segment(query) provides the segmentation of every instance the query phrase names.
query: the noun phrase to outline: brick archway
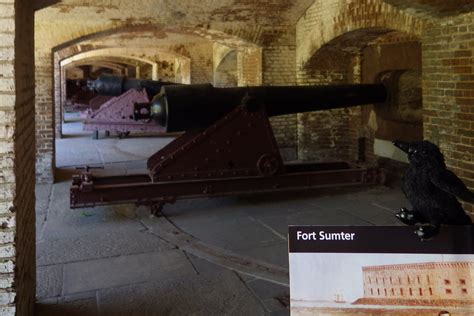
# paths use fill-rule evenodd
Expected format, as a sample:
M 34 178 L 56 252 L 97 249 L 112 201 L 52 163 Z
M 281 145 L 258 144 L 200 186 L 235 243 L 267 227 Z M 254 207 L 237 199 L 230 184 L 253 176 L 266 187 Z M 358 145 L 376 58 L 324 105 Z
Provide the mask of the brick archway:
M 322 3 L 315 2 L 297 23 L 297 67 L 302 68 L 315 53 L 324 45 L 330 42 L 341 35 L 360 29 L 377 28 L 391 30 L 395 30 L 421 37 L 423 24 L 422 20 L 414 17 L 380 0 L 376 0 L 369 2 L 361 0 L 353 1 L 348 4 L 345 0 L 333 0 Z
M 238 55 L 236 50 L 228 50 L 225 55 L 217 57 L 217 62 L 214 68 L 214 86 L 226 87 L 233 86 L 237 86 L 238 82 L 238 70 L 237 59 Z
M 64 43 L 53 48 L 53 63 L 52 76 L 58 78 L 61 72 L 59 62 L 65 58 L 87 51 L 121 46 L 129 40 L 144 32 L 156 40 L 149 40 L 146 47 L 137 47 L 134 56 L 139 57 L 145 49 L 149 50 L 149 57 L 160 53 L 158 42 L 169 39 L 174 36 L 178 37 L 183 36 L 191 37 L 202 43 L 210 43 L 211 51 L 209 52 L 210 64 L 206 61 L 199 60 L 200 64 L 190 70 L 196 76 L 197 83 L 212 79 L 212 75 L 199 75 L 198 71 L 208 71 L 212 74 L 212 43 L 218 43 L 239 50 L 239 61 L 241 65 L 252 64 L 252 67 L 241 67 L 242 71 L 238 74 L 242 78 L 241 82 L 248 84 L 260 84 L 262 77 L 256 75 L 261 69 L 261 65 L 254 63 L 255 59 L 261 62 L 261 50 L 260 46 L 233 35 L 211 29 L 206 29 L 199 27 L 192 28 L 188 27 L 164 28 L 157 25 L 137 25 L 110 29 L 86 35 Z M 37 144 L 37 177 L 39 182 L 49 182 L 53 180 L 55 161 L 55 147 L 54 140 L 59 131 L 61 113 L 59 103 L 60 97 L 59 93 L 61 86 L 59 80 L 52 79 L 53 89 L 51 88 L 53 108 L 46 108 L 48 97 L 42 97 L 36 110 L 47 118 L 37 130 L 37 136 L 39 140 Z M 190 59 L 194 56 L 188 52 L 184 46 L 175 41 L 172 53 L 189 58 L 178 66 L 185 69 L 190 68 Z M 114 43 L 109 42 L 104 44 L 103 40 L 118 34 L 123 37 Z M 45 86 L 50 83 L 38 86 L 39 95 L 45 94 Z M 181 82 L 190 83 L 184 76 Z M 154 57 L 148 59 L 155 61 Z
M 412 18 L 397 20 L 406 15 L 385 3 L 357 3 L 342 7 L 342 2 L 332 1 L 340 4 L 336 18 L 336 23 L 324 26 L 323 30 L 319 32 L 316 26 L 308 22 L 310 14 L 323 14 L 324 8 L 318 8 L 317 13 L 310 8 L 306 15 L 299 22 L 298 37 L 312 40 L 311 46 L 303 44 L 302 51 L 299 49 L 297 69 L 297 84 L 325 84 L 358 83 L 362 82 L 361 67 L 363 49 L 377 39 L 390 36 L 394 39 L 398 36 L 403 39 L 420 41 L 421 29 L 421 23 Z M 358 106 L 352 109 L 328 111 L 298 115 L 298 155 L 299 159 L 324 160 L 337 158 L 351 161 L 368 156 L 374 158 L 373 151 L 366 149 L 361 154 L 357 144 L 360 137 L 365 137 L 364 120 L 365 115 Z M 363 12 L 368 9 L 371 13 L 364 16 L 358 14 L 359 10 Z M 356 5 L 364 8 L 356 10 Z
M 68 66 L 87 61 L 91 62 L 96 58 L 113 58 L 138 62 L 149 65 L 152 69 L 151 80 L 158 80 L 159 57 L 164 55 L 176 58 L 180 66 L 181 75 L 177 78 L 180 83 L 189 83 L 190 79 L 190 58 L 171 52 L 162 51 L 152 48 L 143 49 L 138 52 L 130 48 L 124 47 L 112 47 L 104 48 L 88 45 L 75 44 L 61 49 L 54 54 L 54 85 L 55 89 L 54 93 L 55 121 L 55 135 L 60 138 L 62 133 L 62 126 L 65 89 L 65 70 Z

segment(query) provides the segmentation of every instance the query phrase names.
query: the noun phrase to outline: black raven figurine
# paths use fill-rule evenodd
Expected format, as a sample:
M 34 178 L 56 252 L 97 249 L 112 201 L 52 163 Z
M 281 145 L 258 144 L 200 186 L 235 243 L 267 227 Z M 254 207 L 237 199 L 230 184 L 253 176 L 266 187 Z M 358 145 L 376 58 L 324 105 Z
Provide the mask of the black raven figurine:
M 469 202 L 474 202 L 474 195 L 455 174 L 447 169 L 445 164 L 444 157 L 436 145 L 428 141 L 405 142 L 401 141 L 396 141 L 392 143 L 407 154 L 410 165 L 403 178 L 402 187 L 403 192 L 413 207 L 413 211 L 403 208 L 395 215 L 399 220 L 408 225 L 417 225 L 415 232 L 422 240 L 428 240 L 437 234 L 441 224 L 452 225 L 467 225 L 472 224 L 471 218 L 466 214 L 457 198 Z

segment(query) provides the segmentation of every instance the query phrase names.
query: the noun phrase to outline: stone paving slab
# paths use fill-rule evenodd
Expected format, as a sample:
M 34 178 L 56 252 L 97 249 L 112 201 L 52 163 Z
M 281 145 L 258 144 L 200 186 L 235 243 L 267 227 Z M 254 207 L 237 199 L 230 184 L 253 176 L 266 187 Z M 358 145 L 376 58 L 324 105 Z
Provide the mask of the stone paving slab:
M 173 140 L 175 136 L 159 136 L 135 137 L 132 134 L 129 138 L 120 139 L 116 137 L 104 138 L 102 133 L 100 139 L 92 140 L 92 133 L 87 134 L 82 131 L 82 124 L 79 122 L 63 123 L 63 128 L 64 138 L 56 139 L 56 163 L 57 167 L 76 166 L 88 164 L 103 164 L 146 159 L 158 150 Z
M 72 301 L 60 302 L 53 304 L 46 302 L 41 301 L 37 303 L 36 308 L 35 315 L 40 316 L 94 316 L 98 315 L 97 303 L 95 297 L 91 298 Z
M 53 297 L 56 297 L 61 295 L 63 280 L 63 265 L 51 265 L 49 266 L 44 266 L 38 267 L 36 272 L 37 276 L 37 291 L 36 295 L 38 299 Z
M 270 263 L 279 267 L 288 268 L 288 253 L 287 255 L 288 247 L 288 242 L 275 242 L 275 243 L 264 245 L 258 245 L 247 247 L 249 248 L 233 250 L 240 255 L 259 260 L 265 262 Z
M 251 218 L 247 216 L 241 216 L 237 215 L 234 217 L 229 217 L 225 219 L 214 218 L 202 219 L 182 225 L 180 221 L 172 217 L 172 221 L 185 231 L 198 238 L 204 241 L 223 248 L 235 250 L 253 247 L 263 246 L 272 243 L 282 241 L 276 236 Z
M 89 292 L 84 292 L 71 294 L 67 295 L 63 295 L 55 297 L 51 297 L 38 299 L 38 302 L 43 304 L 46 305 L 46 304 L 50 305 L 80 301 L 92 299 L 96 299 L 97 293 L 97 291 L 87 291 Z
M 279 302 L 277 298 L 289 296 L 289 287 L 283 286 L 250 276 L 244 275 L 239 273 L 239 277 L 246 285 L 253 295 L 260 301 L 267 313 L 270 313 L 278 311 L 283 311 L 289 314 L 289 307 Z M 228 270 L 226 268 L 219 266 L 197 257 L 191 254 L 186 254 L 197 271 L 198 275 L 202 275 L 208 277 L 216 276 L 216 274 L 223 273 Z
M 70 263 L 64 265 L 64 273 L 63 294 L 70 294 L 100 289 L 105 289 L 130 284 L 134 284 L 154 280 L 174 278 L 185 275 L 189 276 L 196 274 L 194 269 L 182 251 L 176 250 L 170 250 L 172 251 L 147 253 L 92 260 Z
M 289 287 L 276 284 L 263 280 L 259 279 L 255 279 L 250 281 L 246 282 L 251 291 L 259 298 L 266 309 L 268 313 L 269 312 L 273 315 L 278 313 L 286 315 L 289 315 Z
M 247 213 L 246 207 L 252 207 L 252 202 L 248 203 L 242 200 L 238 197 L 221 197 L 217 198 L 203 198 L 178 200 L 173 204 L 166 204 L 164 208 L 164 213 L 171 218 L 178 218 L 183 221 L 189 220 L 190 222 L 201 219 L 203 220 L 216 219 L 214 220 L 233 218 L 237 214 L 243 215 Z M 231 214 L 228 210 L 232 210 Z
M 39 184 L 35 186 L 36 206 L 35 204 L 36 212 L 36 213 L 40 213 L 42 214 L 47 212 L 49 206 L 50 200 L 50 196 L 52 188 L 52 184 Z
M 214 263 L 239 272 L 261 278 L 271 280 L 278 283 L 288 284 L 288 271 L 283 267 L 277 265 L 241 255 L 230 250 L 215 246 L 198 239 L 172 224 L 166 217 L 160 216 L 149 223 L 145 220 L 140 220 L 150 231 L 158 237 L 172 244 L 189 253 Z
M 265 310 L 260 303 L 252 294 L 238 276 L 232 271 L 221 271 L 211 275 L 197 275 L 170 279 L 158 282 L 147 283 L 102 290 L 98 291 L 99 312 L 111 315 L 180 315 L 198 315 L 209 316 L 234 315 L 243 316 L 265 315 Z
M 343 212 L 350 214 L 355 217 L 357 217 L 363 220 L 368 222 L 373 225 L 395 225 L 393 226 L 403 225 L 395 216 L 395 212 L 390 212 L 385 209 L 376 206 L 370 205 L 363 205 L 363 206 L 356 202 L 354 202 L 352 206 L 344 208 Z M 364 214 L 361 214 L 359 206 L 364 208 Z
M 227 271 L 227 269 L 223 267 L 210 262 L 204 259 L 200 258 L 188 253 L 186 253 L 187 258 L 188 258 L 195 269 L 198 275 L 214 275 L 217 273 L 222 273 L 226 271 Z
M 259 279 L 255 279 L 248 282 L 247 283 L 251 289 L 259 298 L 264 299 L 279 297 L 283 297 L 289 295 L 289 287 L 277 284 L 272 283 L 264 280 Z
M 72 166 L 76 166 L 92 164 L 104 163 L 104 162 L 99 153 L 95 144 L 91 140 L 86 142 L 81 139 L 83 138 L 68 138 L 64 139 L 56 139 L 56 166 L 59 167 Z
M 40 237 L 41 238 L 42 233 L 46 219 L 46 213 L 38 213 L 38 211 L 35 215 L 35 224 L 37 235 L 37 241 Z
M 285 309 L 286 310 L 279 310 L 272 312 L 267 315 L 271 316 L 288 316 L 290 315 L 290 311 Z
M 307 210 L 303 210 L 291 212 L 287 212 L 285 215 L 271 216 L 273 215 L 261 216 L 256 215 L 256 218 L 263 224 L 270 227 L 281 235 L 286 237 L 288 232 L 288 225 L 372 225 L 371 223 L 360 218 L 347 213 L 340 209 L 319 209 L 314 206 L 308 206 Z
M 52 189 L 52 184 L 40 184 L 35 186 L 35 191 L 36 201 L 35 210 L 36 220 L 35 218 L 36 231 L 41 233 L 43 229 L 47 214 L 50 202 L 50 198 Z
M 394 212 L 398 212 L 402 206 L 411 209 L 411 205 L 403 194 L 398 190 L 392 190 L 396 192 L 390 193 L 385 194 L 387 195 L 379 196 L 375 197 L 372 203 L 379 206 L 380 207 L 384 207 Z
M 155 236 L 143 231 L 131 230 L 126 232 L 122 230 L 117 229 L 117 231 L 109 231 L 99 234 L 84 235 L 76 238 L 46 239 L 37 243 L 37 264 L 39 266 L 87 260 L 142 253 L 172 250 L 174 246 L 168 244 Z
M 38 241 L 60 239 L 74 239 L 82 236 L 91 235 L 101 236 L 109 233 L 120 232 L 126 234 L 132 231 L 138 231 L 143 230 L 143 226 L 139 222 L 132 220 L 128 217 L 116 212 L 115 209 L 120 209 L 121 207 L 108 206 L 104 207 L 88 208 L 71 210 L 69 207 L 69 182 L 62 182 L 54 185 L 51 198 L 53 202 L 50 206 L 44 226 L 43 234 L 39 236 Z
M 50 215 L 45 224 L 43 236 L 37 241 L 64 239 L 76 239 L 83 236 L 93 235 L 99 238 L 103 235 L 116 232 L 127 234 L 131 231 L 139 231 L 144 228 L 137 222 L 125 216 L 117 214 L 112 210 L 89 210 L 85 209 L 83 210 L 68 211 L 70 214 Z

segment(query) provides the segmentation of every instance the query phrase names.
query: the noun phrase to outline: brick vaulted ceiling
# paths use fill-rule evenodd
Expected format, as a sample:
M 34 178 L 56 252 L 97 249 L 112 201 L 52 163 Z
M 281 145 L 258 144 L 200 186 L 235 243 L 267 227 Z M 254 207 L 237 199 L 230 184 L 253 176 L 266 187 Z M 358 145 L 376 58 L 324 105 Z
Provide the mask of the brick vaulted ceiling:
M 240 36 L 246 29 L 253 28 L 251 36 L 242 36 L 249 39 L 259 35 L 254 35 L 259 27 L 284 27 L 293 26 L 315 0 L 175 0 L 142 0 L 138 1 L 120 0 L 36 0 L 37 11 L 35 20 L 37 32 L 36 42 L 45 47 L 53 47 L 67 41 L 84 35 L 124 26 L 149 24 L 161 26 L 162 28 L 185 26 L 220 30 Z M 430 18 L 438 18 L 470 11 L 474 8 L 474 0 L 383 0 L 386 2 L 415 16 Z M 356 2 L 361 0 L 347 0 L 347 2 Z
M 271 24 L 286 25 L 294 23 L 315 0 L 203 0 L 199 1 L 193 0 L 144 0 L 138 1 L 116 0 L 36 0 L 34 5 L 38 9 L 49 7 L 45 16 L 57 19 L 84 18 L 86 12 L 88 19 L 116 21 L 123 20 L 131 22 L 148 21 L 152 19 L 159 21 L 166 21 L 170 19 L 175 23 L 186 21 L 186 23 L 241 22 L 254 23 L 262 25 Z M 414 15 L 421 16 L 441 17 L 463 13 L 474 10 L 474 0 L 384 0 L 385 2 Z
M 55 0 L 38 0 L 37 7 L 42 9 L 36 11 L 35 20 L 35 41 L 38 48 L 43 49 L 51 48 L 82 36 L 117 28 L 141 25 L 153 25 L 158 28 L 169 29 L 182 27 L 217 30 L 256 42 L 262 28 L 287 27 L 295 24 L 314 0 L 198 0 L 142 0 L 138 1 L 120 0 L 63 0 L 54 4 Z M 246 32 L 250 34 L 240 34 Z
M 387 3 L 393 5 L 393 6 L 406 11 L 411 14 L 420 17 L 434 17 L 438 18 L 465 13 L 469 12 L 474 10 L 474 0 L 383 0 Z
M 143 0 L 139 1 L 117 0 L 64 0 L 48 7 L 43 16 L 58 20 L 62 19 L 87 18 L 91 20 L 98 20 L 140 22 L 171 22 L 178 24 L 182 22 L 189 24 L 198 24 L 218 22 L 242 22 L 260 24 L 275 24 L 282 25 L 293 24 L 315 0 L 262 0 L 258 1 L 252 0 L 203 0 L 199 1 L 193 0 Z M 42 0 L 43 3 L 48 1 Z

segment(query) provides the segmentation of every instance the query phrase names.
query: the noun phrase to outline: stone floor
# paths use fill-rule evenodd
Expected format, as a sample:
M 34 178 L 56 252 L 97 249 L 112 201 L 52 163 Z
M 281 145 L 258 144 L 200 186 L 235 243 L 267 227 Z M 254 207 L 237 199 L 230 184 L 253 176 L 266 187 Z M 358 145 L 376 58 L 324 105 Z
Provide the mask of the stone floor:
M 399 190 L 381 186 L 360 188 L 328 189 L 296 193 L 208 199 L 184 200 L 165 206 L 163 217 L 152 217 L 145 208 L 132 205 L 121 205 L 74 210 L 69 210 L 69 193 L 70 177 L 76 165 L 93 164 L 104 165 L 105 169 L 96 171 L 100 174 L 131 174 L 144 170 L 146 157 L 172 139 L 164 137 L 131 138 L 126 139 L 106 138 L 94 140 L 87 134 L 80 133 L 78 122 L 71 122 L 64 125 L 67 138 L 57 140 L 57 161 L 62 166 L 58 172 L 58 182 L 53 185 L 37 185 L 37 312 L 41 315 L 289 315 L 287 240 L 287 225 L 292 224 L 342 225 L 399 225 L 393 215 L 396 209 L 407 203 Z
M 134 134 L 127 138 L 120 139 L 112 133 L 111 137 L 106 137 L 104 131 L 99 134 L 100 140 L 92 140 L 92 132 L 86 132 L 82 130 L 83 125 L 78 113 L 66 113 L 65 117 L 66 121 L 63 125 L 62 133 L 64 137 L 56 140 L 56 163 L 57 167 L 73 167 L 86 164 L 91 165 L 129 161 L 145 160 L 159 148 L 163 147 L 170 142 L 174 138 L 167 136 L 159 136 L 147 134 L 138 137 Z

